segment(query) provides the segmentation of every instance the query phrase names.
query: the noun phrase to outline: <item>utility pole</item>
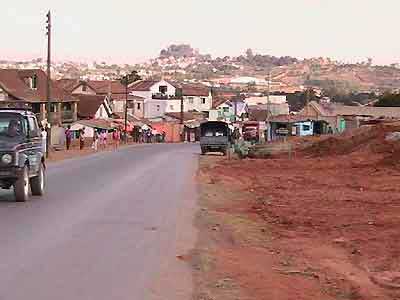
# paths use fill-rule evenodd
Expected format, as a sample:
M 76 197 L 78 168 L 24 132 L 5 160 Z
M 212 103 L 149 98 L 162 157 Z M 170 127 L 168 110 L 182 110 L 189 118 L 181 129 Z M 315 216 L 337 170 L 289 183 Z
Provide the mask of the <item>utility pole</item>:
M 47 14 L 47 18 L 46 22 L 47 24 L 46 28 L 47 40 L 48 44 L 47 45 L 47 84 L 46 88 L 47 112 L 47 126 L 46 131 L 47 129 L 46 150 L 46 156 L 48 159 L 50 150 L 51 142 L 51 14 L 50 9 Z
M 271 75 L 271 71 L 269 68 L 268 74 L 267 91 L 267 119 L 269 119 L 270 115 L 270 89 Z
M 183 96 L 183 92 L 180 88 L 178 89 L 177 90 L 177 96 L 180 97 L 180 121 L 182 133 L 181 136 L 181 141 L 183 142 L 185 141 L 184 134 L 184 103 Z
M 128 141 L 127 121 L 128 117 L 128 83 L 129 85 L 128 76 L 126 79 L 125 90 L 126 98 L 125 103 L 124 120 L 124 129 L 125 127 L 124 135 L 124 139 L 126 145 Z
M 238 102 L 239 92 L 236 97 L 234 99 L 234 122 L 236 125 L 237 119 L 237 100 Z

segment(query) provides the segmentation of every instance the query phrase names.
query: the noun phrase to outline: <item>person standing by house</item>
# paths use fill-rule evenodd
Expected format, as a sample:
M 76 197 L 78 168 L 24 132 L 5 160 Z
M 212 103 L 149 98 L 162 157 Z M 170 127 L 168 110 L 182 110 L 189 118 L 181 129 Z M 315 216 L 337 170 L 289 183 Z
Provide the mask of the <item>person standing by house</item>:
M 69 150 L 71 145 L 72 139 L 72 134 L 71 127 L 69 124 L 65 132 L 66 143 L 66 147 L 68 151 Z
M 85 131 L 85 128 L 82 128 L 79 132 L 79 138 L 80 146 L 80 150 L 83 150 L 84 149 L 85 139 L 84 135 Z
M 98 147 L 99 135 L 97 129 L 94 129 L 93 138 L 93 143 L 92 147 L 96 153 L 98 151 Z
M 42 143 L 42 150 L 45 155 L 47 151 L 47 132 L 45 128 L 43 127 L 41 127 L 41 131 Z
M 166 141 L 166 133 L 167 132 L 163 131 L 161 136 L 162 142 L 163 143 L 167 142 Z

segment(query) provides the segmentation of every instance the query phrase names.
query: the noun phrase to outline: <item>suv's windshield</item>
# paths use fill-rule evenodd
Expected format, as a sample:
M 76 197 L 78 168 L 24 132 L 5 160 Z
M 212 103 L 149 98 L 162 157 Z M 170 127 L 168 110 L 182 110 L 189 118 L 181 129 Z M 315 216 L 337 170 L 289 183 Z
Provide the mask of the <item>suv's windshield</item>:
M 23 118 L 21 118 L 15 115 L 1 115 L 0 113 L 0 139 L 9 138 L 18 138 L 23 137 L 26 131 L 25 130 L 25 126 Z

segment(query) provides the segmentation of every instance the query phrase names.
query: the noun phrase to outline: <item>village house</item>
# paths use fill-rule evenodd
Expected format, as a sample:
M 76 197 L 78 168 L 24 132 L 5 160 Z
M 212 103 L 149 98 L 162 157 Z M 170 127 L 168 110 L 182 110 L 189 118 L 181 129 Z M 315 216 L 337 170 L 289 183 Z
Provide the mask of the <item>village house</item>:
M 234 122 L 235 120 L 235 110 L 236 112 L 236 120 L 245 120 L 248 116 L 248 106 L 243 100 L 239 99 L 223 99 L 219 98 L 221 99 L 216 99 L 213 103 L 213 108 L 210 110 L 208 119 L 211 121 L 217 121 Z
M 317 120 L 324 120 L 327 122 L 334 132 L 342 132 L 346 130 L 359 127 L 361 121 L 372 119 L 400 119 L 400 107 L 381 107 L 359 106 L 348 106 L 336 103 L 319 103 L 312 101 L 299 112 L 300 115 L 311 117 Z
M 143 117 L 148 119 L 160 117 L 164 115 L 167 110 L 167 106 L 169 105 L 168 100 L 180 99 L 176 95 L 176 90 L 175 86 L 168 82 L 163 80 L 159 81 L 144 80 L 133 83 L 129 87 L 130 95 L 140 97 L 144 99 L 139 101 L 138 100 L 134 101 L 134 115 Z M 174 106 L 174 100 L 172 103 Z
M 65 90 L 73 95 L 101 95 L 106 97 L 106 100 L 114 112 L 124 112 L 125 108 L 126 98 L 126 90 L 125 86 L 118 81 L 105 80 L 99 81 L 96 80 L 86 81 L 74 79 L 61 79 L 57 82 Z M 128 111 L 132 114 L 134 107 L 134 101 L 139 102 L 137 101 L 144 100 L 137 97 L 132 96 L 128 94 Z M 140 113 L 140 108 L 138 112 Z
M 151 119 L 152 118 L 158 118 L 163 116 L 167 113 L 180 112 L 183 99 L 183 111 L 186 112 L 194 111 L 201 112 L 208 112 L 212 106 L 212 98 L 211 91 L 206 86 L 183 83 L 172 82 L 164 80 L 156 81 L 144 80 L 133 83 L 129 87 L 130 95 L 143 98 L 134 99 L 134 106 L 133 113 L 137 116 Z
M 47 119 L 47 98 L 46 94 L 47 86 L 47 76 L 45 72 L 39 69 L 0 69 L 0 105 L 3 107 L 29 107 L 37 116 L 40 122 Z M 69 93 L 59 87 L 56 82 L 50 81 L 51 89 L 50 98 L 51 104 L 50 113 L 50 119 L 52 124 L 68 124 L 77 120 L 77 104 L 78 100 Z
M 108 103 L 106 96 L 100 95 L 77 94 L 76 96 L 79 100 L 78 107 L 78 119 L 106 119 L 111 118 L 113 113 L 111 108 Z
M 182 94 L 183 100 L 183 112 L 199 112 L 208 113 L 212 107 L 212 97 L 211 90 L 206 86 L 198 84 L 178 83 L 172 83 L 175 87 L 180 89 Z M 170 100 L 166 110 L 166 112 L 181 112 L 181 102 L 178 98 L 173 100 Z

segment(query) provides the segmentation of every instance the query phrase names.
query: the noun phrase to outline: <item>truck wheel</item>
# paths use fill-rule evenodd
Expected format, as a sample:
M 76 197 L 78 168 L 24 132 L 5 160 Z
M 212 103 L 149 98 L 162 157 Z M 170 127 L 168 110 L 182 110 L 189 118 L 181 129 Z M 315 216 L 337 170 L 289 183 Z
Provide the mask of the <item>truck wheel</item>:
M 38 176 L 31 178 L 30 183 L 32 194 L 32 195 L 39 196 L 43 196 L 45 188 L 45 173 L 43 165 L 41 164 L 39 169 Z
M 227 155 L 227 149 L 221 149 L 221 151 L 224 157 L 225 156 Z
M 22 173 L 19 178 L 18 178 L 14 184 L 14 190 L 15 200 L 18 202 L 24 202 L 28 200 L 29 198 L 29 188 L 30 190 L 29 181 L 28 169 L 26 165 L 23 169 Z

